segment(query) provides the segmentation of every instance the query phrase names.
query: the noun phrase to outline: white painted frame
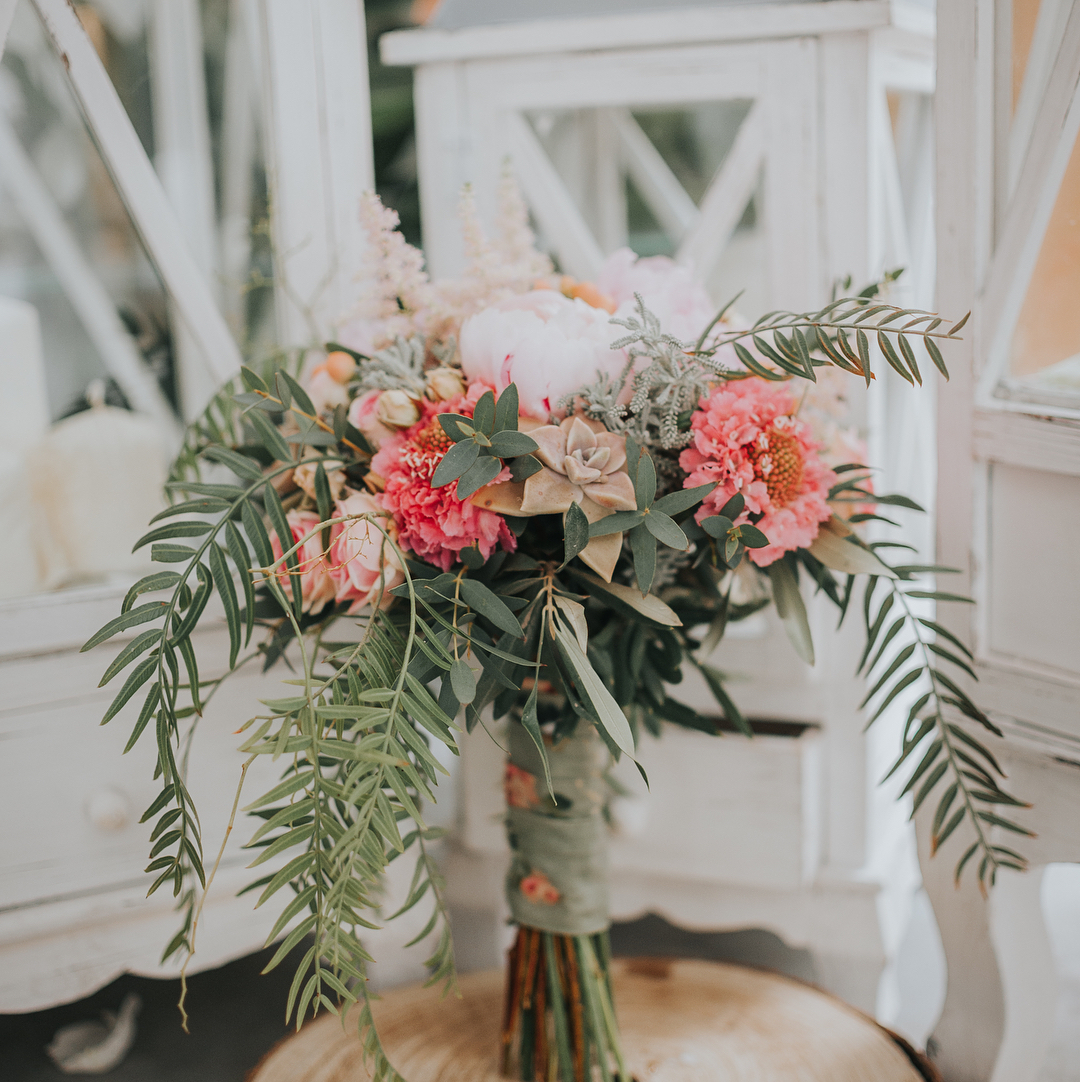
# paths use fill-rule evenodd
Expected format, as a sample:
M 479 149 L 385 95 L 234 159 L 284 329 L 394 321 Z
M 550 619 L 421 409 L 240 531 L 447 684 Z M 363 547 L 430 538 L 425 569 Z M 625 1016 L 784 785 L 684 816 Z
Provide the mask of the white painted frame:
M 79 655 L 80 643 L 118 611 L 127 586 L 109 585 L 0 602 L 0 682 L 10 694 L 0 708 L 0 727 L 11 736 L 0 771 L 0 806 L 7 821 L 18 822 L 18 845 L 36 855 L 19 869 L 18 889 L 0 904 L 0 1010 L 35 1010 L 87 995 L 125 971 L 173 977 L 175 965 L 160 966 L 160 951 L 177 926 L 172 897 L 145 898 L 145 829 L 132 822 L 112 834 L 97 835 L 82 799 L 108 780 L 118 789 L 130 784 L 129 805 L 136 818 L 144 802 L 140 779 L 120 760 L 116 734 L 96 729 L 108 692 L 96 688 L 103 662 L 95 654 Z M 233 42 L 233 53 L 253 63 L 247 75 L 234 69 L 236 98 L 250 93 L 252 75 L 263 76 L 263 122 L 273 142 L 274 230 L 283 260 L 277 284 L 283 344 L 308 345 L 325 337 L 350 301 L 363 246 L 356 217 L 361 192 L 374 184 L 362 0 L 236 0 L 250 38 Z M 241 355 L 214 300 L 212 227 L 205 192 L 184 207 L 174 208 L 168 196 L 185 195 L 183 179 L 159 181 L 103 67 L 68 0 L 33 0 L 62 59 L 95 140 L 199 356 L 205 358 L 213 387 L 237 373 Z M 205 911 L 191 973 L 260 948 L 274 918 L 234 892 L 252 877 L 234 834 Z M 186 22 L 179 69 L 162 74 L 161 85 L 175 99 L 159 104 L 168 137 L 165 142 L 205 184 L 210 159 L 192 61 L 196 27 Z M 26 803 L 3 805 L 13 779 L 36 777 L 38 758 L 65 725 L 85 741 L 84 758 L 59 762 L 71 782 L 63 802 L 52 802 L 41 815 L 28 815 Z M 203 827 L 220 837 L 239 770 L 228 723 L 208 728 L 196 773 L 209 784 Z M 85 302 L 84 319 L 105 348 L 117 332 L 115 312 L 88 265 L 73 257 L 71 272 Z M 85 838 L 79 889 L 66 892 L 64 859 L 49 848 L 56 837 Z M 237 698 L 222 718 L 233 717 L 261 695 L 267 677 L 244 670 L 221 694 Z M 198 635 L 208 657 L 223 657 L 223 625 L 209 613 Z M 243 215 L 244 185 L 238 173 L 249 166 L 250 143 L 237 157 L 228 209 Z M 383 953 L 394 953 L 419 930 L 402 926 L 384 934 Z M 171 20 L 190 20 L 194 10 L 161 0 L 159 31 Z M 270 58 L 260 71 L 254 49 L 244 57 L 261 24 Z M 398 979 L 421 976 L 421 964 L 410 957 L 405 970 L 396 958 L 387 967 Z M 0 0 L 0 47 L 6 39 L 16 0 Z M 252 114 L 234 100 L 233 123 L 250 138 Z M 138 357 L 129 355 L 128 384 L 139 386 Z M 201 229 L 199 258 L 188 248 L 189 229 Z M 56 252 L 63 257 L 70 237 L 54 231 Z M 63 679 L 50 681 L 41 675 L 55 670 Z M 152 407 L 149 391 L 136 403 Z
M 1080 478 L 1080 427 L 1076 410 L 994 396 L 1006 365 L 1009 344 L 1080 121 L 1076 89 L 1080 73 L 1080 3 L 1044 0 L 1015 117 L 1010 116 L 1011 13 L 1007 0 L 949 0 L 939 6 L 939 44 L 949 63 L 939 69 L 937 161 L 938 309 L 952 314 L 973 311 L 964 342 L 952 351 L 952 377 L 939 405 L 938 562 L 964 570 L 949 586 L 976 599 L 975 607 L 946 606 L 937 618 L 974 648 L 979 681 L 972 694 L 1000 723 L 1006 738 L 988 740 L 1017 794 L 1035 803 L 1018 817 L 1039 835 L 1035 839 L 1000 838 L 1025 853 L 1033 869 L 1026 877 L 1005 875 L 987 905 L 976 892 L 972 875 L 957 891 L 950 862 L 968 842 L 961 837 L 933 861 L 928 851 L 933 799 L 917 816 L 924 879 L 940 929 L 950 974 L 945 1007 L 934 1034 L 938 1067 L 951 1082 L 1033 1082 L 1048 1050 L 1057 986 L 1038 897 L 1042 870 L 1048 862 L 1080 862 L 1074 828 L 1080 809 L 1076 764 L 1080 757 L 1080 676 L 1001 654 L 990 645 L 990 576 L 1010 574 L 992 561 L 994 539 L 990 531 L 991 471 L 1000 465 Z M 1049 537 L 1031 558 L 1051 562 L 1075 543 L 1075 538 Z M 1076 590 L 1076 582 L 1061 580 L 1061 590 Z
M 552 20 L 449 31 L 400 31 L 381 39 L 384 62 L 414 65 L 422 220 L 428 265 L 436 276 L 455 273 L 463 261 L 455 214 L 462 184 L 472 183 L 481 212 L 491 215 L 503 156 L 510 153 L 531 210 L 569 273 L 590 278 L 605 254 L 600 238 L 620 232 L 601 220 L 594 236 L 523 112 L 593 109 L 597 124 L 582 138 L 609 138 L 659 219 L 681 242 L 681 254 L 702 278 L 741 212 L 764 164 L 766 240 L 771 246 L 770 306 L 799 307 L 823 303 L 834 280 L 846 274 L 863 283 L 903 258 L 909 221 L 921 223 L 920 297 L 932 290 L 931 200 L 917 195 L 928 187 L 931 146 L 928 107 L 908 124 L 908 144 L 919 150 L 908 173 L 899 176 L 884 97 L 889 88 L 925 96 L 934 92 L 933 18 L 926 10 L 875 0 L 824 4 L 722 6 L 656 13 Z M 864 738 L 857 704 L 862 695 L 850 674 L 853 626 L 845 626 L 846 642 L 835 639 L 831 624 L 816 637 L 823 653 L 812 676 L 797 674 L 781 637 L 776 654 L 762 661 L 761 643 L 747 644 L 748 671 L 768 676 L 740 689 L 755 713 L 823 721 L 820 746 L 820 859 L 801 890 L 708 884 L 641 873 L 613 876 L 613 910 L 623 918 L 656 906 L 688 926 L 713 926 L 764 923 L 823 958 L 848 953 L 824 979 L 872 1011 L 877 976 L 897 944 L 873 907 L 905 909 L 902 859 L 882 856 L 902 851 L 903 824 L 892 834 L 869 822 L 889 797 L 873 792 L 872 780 L 893 736 L 882 728 Z M 633 106 L 752 98 L 754 105 L 699 212 L 629 116 Z M 894 396 L 879 395 L 874 415 L 896 449 L 889 473 L 911 463 L 907 442 L 916 430 Z M 497 863 L 474 868 L 472 851 L 450 886 L 476 907 L 495 881 Z M 865 868 L 871 847 L 891 867 L 891 899 Z M 846 914 L 831 931 L 812 914 Z M 846 981 L 859 972 L 873 975 L 859 990 Z M 903 409 L 913 408 L 914 397 L 904 384 Z M 881 821 L 898 814 L 886 806 Z

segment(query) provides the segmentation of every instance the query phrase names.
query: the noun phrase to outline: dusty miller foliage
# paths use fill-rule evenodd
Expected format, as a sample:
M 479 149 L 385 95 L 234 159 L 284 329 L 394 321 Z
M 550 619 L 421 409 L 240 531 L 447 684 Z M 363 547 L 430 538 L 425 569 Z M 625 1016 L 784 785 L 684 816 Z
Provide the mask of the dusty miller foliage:
M 368 357 L 361 357 L 357 382 L 366 389 L 388 390 L 393 389 L 404 389 L 417 398 L 423 396 L 425 389 L 424 375 L 425 353 L 425 340 L 420 336 L 414 336 L 408 339 L 398 336 L 392 344 Z
M 683 342 L 662 330 L 659 319 L 646 306 L 640 294 L 635 294 L 637 315 L 611 319 L 612 323 L 625 327 L 628 333 L 612 343 L 611 349 L 627 349 L 628 361 L 619 377 L 614 379 L 604 375 L 558 403 L 560 408 L 570 408 L 576 402 L 589 417 L 603 421 L 610 430 L 628 433 L 641 445 L 672 451 L 685 447 L 692 440 L 692 433 L 680 425 L 680 416 L 692 411 L 713 380 L 742 377 L 718 362 L 709 352 L 698 352 L 699 346 Z M 628 406 L 618 403 L 629 381 L 633 392 Z

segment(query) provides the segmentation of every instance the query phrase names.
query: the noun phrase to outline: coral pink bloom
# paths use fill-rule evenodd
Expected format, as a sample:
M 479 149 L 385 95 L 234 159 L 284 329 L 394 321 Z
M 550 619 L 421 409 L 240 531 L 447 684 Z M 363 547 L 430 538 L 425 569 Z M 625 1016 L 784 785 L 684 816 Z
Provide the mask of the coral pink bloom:
M 795 416 L 795 402 L 788 388 L 754 377 L 721 385 L 703 399 L 692 417 L 693 443 L 682 452 L 679 465 L 689 474 L 684 483 L 687 488 L 715 481 L 718 487 L 705 498 L 696 516 L 698 521 L 715 514 L 737 491 L 743 494 L 747 508 L 739 522 L 747 521 L 750 513 L 762 515 L 756 524 L 771 542 L 767 547 L 749 551 L 749 558 L 759 566 L 768 566 L 787 551 L 808 546 L 816 538 L 821 523 L 833 514 L 826 498 L 837 477 L 819 456 L 820 445 L 813 439 L 808 425 Z
M 457 498 L 455 482 L 435 489 L 430 484 L 432 475 L 451 444 L 437 419 L 438 413 L 451 412 L 472 417 L 474 404 L 488 388 L 475 383 L 467 393 L 439 403 L 424 400 L 421 404 L 423 415 L 417 423 L 385 443 L 372 461 L 372 470 L 387 482 L 381 503 L 392 513 L 399 532 L 398 544 L 445 571 L 455 562 L 461 549 L 475 545 L 486 560 L 498 544 L 511 552 L 516 548 L 516 540 L 502 516 Z M 509 470 L 505 469 L 492 483 L 497 484 L 509 479 Z
M 321 532 L 315 532 L 296 553 L 302 590 L 302 608 L 304 612 L 318 613 L 335 598 L 337 588 L 330 572 L 330 566 L 322 546 Z M 316 512 L 293 510 L 286 515 L 291 531 L 290 548 L 316 527 L 321 520 Z M 270 538 L 275 561 L 281 557 L 284 550 L 278 536 L 275 531 Z M 279 579 L 286 593 L 286 597 L 290 597 L 289 575 L 282 566 L 279 572 Z
M 336 601 L 351 603 L 348 613 L 355 614 L 374 601 L 385 607 L 394 597 L 389 591 L 404 581 L 404 574 L 394 549 L 377 526 L 366 520 L 355 520 L 334 527 L 334 537 L 330 549 L 330 573 L 336 585 Z M 378 498 L 365 492 L 351 493 L 336 504 L 334 517 L 367 514 L 381 515 L 378 521 L 391 537 L 397 532 L 393 521 L 387 516 Z

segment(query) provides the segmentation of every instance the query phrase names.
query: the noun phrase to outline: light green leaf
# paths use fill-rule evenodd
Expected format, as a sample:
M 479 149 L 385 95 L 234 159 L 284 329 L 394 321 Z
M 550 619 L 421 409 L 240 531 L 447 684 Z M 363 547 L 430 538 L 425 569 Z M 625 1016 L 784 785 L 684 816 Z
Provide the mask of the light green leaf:
M 559 619 L 554 622 L 553 633 L 561 653 L 576 675 L 579 689 L 594 708 L 601 724 L 611 739 L 620 750 L 632 758 L 635 752 L 632 733 L 628 720 L 579 646 L 576 635 L 570 627 Z
M 789 638 L 799 656 L 808 664 L 813 665 L 815 660 L 814 648 L 806 611 L 796 576 L 783 557 L 769 565 L 766 569 L 772 584 L 774 602 Z

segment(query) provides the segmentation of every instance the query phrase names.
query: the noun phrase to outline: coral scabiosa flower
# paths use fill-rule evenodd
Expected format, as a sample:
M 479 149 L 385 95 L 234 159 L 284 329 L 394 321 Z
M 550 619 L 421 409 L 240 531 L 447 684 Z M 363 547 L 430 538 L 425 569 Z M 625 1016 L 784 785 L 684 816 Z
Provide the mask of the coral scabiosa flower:
M 438 422 L 438 413 L 451 412 L 471 417 L 476 399 L 487 390 L 483 385 L 475 384 L 468 393 L 437 403 L 426 401 L 419 403 L 422 415 L 419 421 L 401 434 L 386 441 L 372 461 L 372 471 L 387 481 L 382 497 L 383 506 L 392 513 L 399 533 L 398 541 L 401 546 L 445 571 L 455 562 L 461 549 L 475 545 L 486 560 L 498 544 L 513 552 L 517 541 L 502 516 L 457 498 L 455 484 L 432 488 L 430 478 L 452 443 Z M 497 484 L 509 478 L 509 470 L 504 469 L 492 484 Z
M 837 477 L 819 456 L 820 446 L 812 437 L 809 426 L 795 415 L 795 402 L 790 390 L 755 377 L 720 385 L 701 401 L 691 420 L 694 441 L 680 455 L 680 465 L 687 473 L 686 488 L 716 481 L 717 487 L 706 497 L 696 515 L 697 520 L 716 514 L 733 495 L 742 492 L 747 508 L 739 522 L 747 521 L 749 514 L 762 515 L 756 524 L 771 542 L 767 547 L 748 551 L 749 558 L 759 566 L 767 566 L 787 551 L 809 546 L 833 511 L 825 500 Z

